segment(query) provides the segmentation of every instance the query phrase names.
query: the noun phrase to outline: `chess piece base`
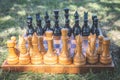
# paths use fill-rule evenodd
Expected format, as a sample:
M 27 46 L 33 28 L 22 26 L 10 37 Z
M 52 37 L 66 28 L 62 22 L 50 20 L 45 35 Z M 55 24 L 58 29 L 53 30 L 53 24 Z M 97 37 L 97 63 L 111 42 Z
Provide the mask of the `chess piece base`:
M 97 54 L 91 55 L 90 55 L 86 53 L 87 61 L 88 63 L 93 64 L 97 63 L 98 61 L 98 55 Z
M 110 64 L 112 61 L 111 56 L 109 56 L 105 57 L 101 55 L 100 58 L 100 62 L 103 64 Z
M 74 57 L 73 62 L 75 65 L 85 65 L 86 63 L 86 59 L 83 57 Z
M 31 59 L 31 63 L 35 65 L 41 64 L 42 62 L 42 56 L 40 55 L 34 55 L 36 56 L 32 56 Z
M 58 62 L 58 58 L 57 55 L 51 56 L 44 55 L 44 63 L 47 64 L 56 64 Z
M 67 58 L 65 57 L 59 56 L 59 62 L 60 64 L 64 64 L 69 65 L 67 64 L 72 64 L 72 58 L 68 57 Z
M 25 55 L 20 54 L 19 60 L 19 64 L 26 65 L 24 64 L 29 64 L 30 62 L 30 58 L 29 54 L 25 54 Z
M 8 57 L 7 59 L 7 63 L 11 65 L 17 64 L 19 61 L 18 57 Z

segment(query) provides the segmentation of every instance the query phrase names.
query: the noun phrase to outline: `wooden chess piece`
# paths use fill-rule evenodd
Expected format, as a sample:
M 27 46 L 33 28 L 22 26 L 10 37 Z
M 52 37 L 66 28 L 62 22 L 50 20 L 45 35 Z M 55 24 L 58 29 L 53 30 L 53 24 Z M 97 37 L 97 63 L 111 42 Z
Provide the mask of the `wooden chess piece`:
M 89 36 L 90 34 L 90 28 L 88 24 L 88 12 L 84 12 L 84 23 L 82 27 L 82 36 Z
M 42 27 L 41 22 L 40 14 L 38 12 L 36 15 L 36 23 L 37 21 L 36 25 L 37 23 L 36 32 L 38 36 L 42 36 L 44 33 L 44 31 Z
M 32 24 L 32 16 L 28 16 L 27 19 L 27 27 L 28 25 L 27 29 L 28 27 L 26 34 L 27 32 L 27 36 L 31 35 L 32 36 L 35 31 Z
M 75 54 L 73 59 L 73 63 L 76 65 L 85 65 L 86 63 L 86 59 L 82 52 L 82 37 L 79 35 L 78 35 L 74 38 L 76 38 L 76 45 Z
M 88 38 L 88 47 L 86 52 L 86 56 L 88 63 L 93 64 L 97 63 L 98 61 L 98 56 L 96 50 L 96 34 L 92 35 L 94 34 L 90 34 L 90 36 Z
M 17 41 L 15 36 L 13 36 L 12 35 L 11 40 L 15 42 L 15 50 L 18 56 L 19 56 L 20 53 L 18 49 L 17 48 Z
M 33 52 L 32 40 L 32 36 L 27 36 L 28 48 L 27 52 L 28 51 L 30 55 L 31 57 Z
M 26 42 L 24 38 L 25 37 L 19 36 L 19 49 L 20 53 L 19 58 L 19 64 L 21 64 L 25 65 L 30 63 L 30 56 L 28 52 L 27 51 L 26 46 Z
M 32 41 L 33 51 L 31 58 L 31 63 L 37 65 L 42 63 L 42 59 L 43 59 L 42 55 L 39 50 L 38 45 L 38 37 L 36 33 L 34 33 L 32 37 Z
M 46 54 L 44 56 L 44 63 L 47 64 L 56 64 L 58 62 L 58 58 L 55 51 L 54 52 L 53 45 L 53 33 L 50 29 L 49 31 L 46 31 L 45 33 L 46 37 L 45 35 L 45 40 L 47 40 L 48 44 L 48 50 Z
M 68 35 L 68 29 L 67 28 L 63 28 L 61 31 L 62 35 L 61 37 L 62 41 L 62 48 L 61 52 L 59 56 L 59 63 L 62 64 L 72 64 L 72 57 L 71 59 L 70 54 L 68 48 L 68 38 L 67 33 Z
M 112 61 L 109 50 L 110 43 L 110 39 L 108 38 L 104 38 L 103 43 L 103 51 L 101 55 L 100 56 L 100 62 L 104 64 L 110 64 Z
M 99 44 L 97 51 L 97 55 L 98 53 L 99 55 L 102 54 L 103 50 L 103 44 L 102 46 L 103 40 L 103 36 L 98 36 Z
M 19 59 L 16 53 L 15 48 L 15 42 L 13 40 L 9 40 L 8 42 L 7 40 L 7 45 L 9 52 L 7 59 L 7 63 L 11 65 L 17 64 L 19 61 Z
M 58 10 L 54 10 L 55 22 L 53 30 L 54 32 L 54 39 L 56 40 L 60 40 L 61 33 L 61 29 L 59 25 L 59 20 L 58 19 L 59 15 L 59 11 Z
M 43 44 L 43 36 L 38 36 L 38 42 L 40 51 L 43 56 L 46 52 L 45 48 Z

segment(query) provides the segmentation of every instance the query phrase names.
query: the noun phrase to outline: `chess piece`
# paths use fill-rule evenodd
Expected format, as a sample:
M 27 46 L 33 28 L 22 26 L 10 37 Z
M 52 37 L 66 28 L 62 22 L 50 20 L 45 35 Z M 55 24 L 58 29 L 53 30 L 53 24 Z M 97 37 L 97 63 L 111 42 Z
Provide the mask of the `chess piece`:
M 96 16 L 98 15 L 94 14 L 92 16 L 93 25 L 92 23 L 91 32 L 93 34 L 95 34 L 95 29 L 96 31 L 95 26 L 95 20 L 94 19 L 98 17 Z
M 54 31 L 54 39 L 60 39 L 61 33 L 61 28 L 59 26 L 59 20 L 58 19 L 59 15 L 59 11 L 58 10 L 54 10 L 55 18 L 55 23 L 53 31 Z
M 76 11 L 74 15 L 75 20 L 78 19 L 79 19 L 79 15 L 77 11 Z
M 38 14 L 37 12 L 36 17 L 37 27 L 36 28 L 36 32 L 38 36 L 42 36 L 44 33 L 44 31 L 41 25 L 41 20 L 39 12 Z
M 75 19 L 75 23 L 73 27 L 73 33 L 74 37 L 81 34 L 81 29 L 79 25 L 79 19 Z
M 32 18 L 33 17 L 29 16 L 27 18 L 27 27 L 28 25 L 27 34 L 26 32 L 27 36 L 30 35 L 32 36 L 34 32 L 34 29 L 32 25 Z
M 103 64 L 110 64 L 112 61 L 111 57 L 109 52 L 110 40 L 109 38 L 104 38 L 103 43 L 103 51 L 100 57 L 100 62 Z
M 65 15 L 64 15 L 66 20 L 69 19 L 69 9 L 68 8 L 64 8 Z
M 65 27 L 63 27 L 68 29 L 68 37 L 71 37 L 72 33 L 72 29 L 69 24 L 69 19 L 66 19 L 65 23 Z
M 19 52 L 20 53 L 18 49 L 17 48 L 17 41 L 15 36 L 13 36 L 12 35 L 11 40 L 15 42 L 15 51 L 18 56 L 19 56 Z
M 85 11 L 84 13 L 84 23 L 82 27 L 82 36 L 89 36 L 90 34 L 90 28 L 88 24 L 88 11 L 87 14 Z
M 100 34 L 98 27 L 98 19 L 96 17 L 94 20 L 95 28 L 95 32 L 98 37 Z
M 48 44 L 48 50 L 46 54 L 44 56 L 44 63 L 47 64 L 56 64 L 58 62 L 58 58 L 55 51 L 54 52 L 53 45 L 53 32 L 51 31 L 46 31 L 45 34 L 46 35 L 45 38 L 47 40 Z
M 91 33 L 90 36 L 88 38 L 88 47 L 86 52 L 86 56 L 88 63 L 93 64 L 97 63 L 98 61 L 98 56 L 96 50 L 96 34 L 92 35 Z
M 28 48 L 27 52 L 28 51 L 30 55 L 31 57 L 33 52 L 32 40 L 32 36 L 27 36 Z
M 73 59 L 73 63 L 76 65 L 85 65 L 86 63 L 86 59 L 82 52 L 82 37 L 79 35 L 78 35 L 74 38 L 76 38 L 76 45 L 75 54 Z
M 46 10 L 45 14 L 45 18 L 44 16 L 45 22 L 46 22 L 49 18 L 48 12 Z
M 98 36 L 99 44 L 97 51 L 97 54 L 101 55 L 103 51 L 103 44 L 102 46 L 103 40 L 103 36 Z
M 43 36 L 38 36 L 38 39 L 39 43 L 38 41 L 39 45 L 40 52 L 43 56 L 46 52 L 45 48 L 43 44 Z
M 50 19 L 47 19 L 46 21 L 46 25 L 44 29 L 44 32 L 48 30 L 49 30 L 53 31 L 52 27 L 51 29 Z
M 15 42 L 13 40 L 9 40 L 8 42 L 7 40 L 7 45 L 9 52 L 7 59 L 7 63 L 11 65 L 17 64 L 19 61 L 18 57 L 15 50 Z
M 24 64 L 29 64 L 30 62 L 30 56 L 28 52 L 27 51 L 26 47 L 26 43 L 25 39 L 21 36 L 19 36 L 19 49 L 20 53 L 19 60 L 19 64 L 26 65 Z
M 43 59 L 42 55 L 39 50 L 38 45 L 38 37 L 36 33 L 34 33 L 32 37 L 32 41 L 33 51 L 31 58 L 31 63 L 37 65 L 42 63 L 42 59 Z
M 64 8 L 65 16 L 64 14 L 65 18 L 65 24 L 64 28 L 67 28 L 68 30 L 68 36 L 70 37 L 72 33 L 72 29 L 69 24 L 70 20 L 69 19 L 69 9 L 68 8 Z
M 68 39 L 68 35 L 67 37 L 68 31 L 68 29 L 67 28 L 63 28 L 61 31 L 62 35 L 61 40 L 62 38 L 62 48 L 61 52 L 59 56 L 59 63 L 62 64 L 72 64 L 72 59 L 69 52 L 68 47 L 68 43 L 67 45 Z

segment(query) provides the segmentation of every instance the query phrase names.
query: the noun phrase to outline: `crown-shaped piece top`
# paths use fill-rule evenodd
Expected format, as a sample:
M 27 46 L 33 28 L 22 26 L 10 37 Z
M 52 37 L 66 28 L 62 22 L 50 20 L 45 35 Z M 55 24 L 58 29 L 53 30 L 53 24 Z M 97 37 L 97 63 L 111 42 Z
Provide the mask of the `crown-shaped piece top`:
M 36 21 L 41 21 L 40 14 L 41 13 L 37 13 L 36 16 Z
M 69 13 L 69 9 L 68 8 L 64 8 L 65 13 Z
M 27 16 L 27 23 L 32 23 L 32 16 Z
M 57 15 L 59 14 L 59 10 L 54 10 L 54 14 Z
M 32 37 L 32 44 L 38 44 L 38 37 L 36 33 L 34 33 Z
M 66 28 L 62 28 L 61 30 L 62 36 L 67 36 L 68 33 L 68 29 Z
M 108 38 L 104 38 L 103 43 L 104 44 L 110 44 L 110 39 Z
M 93 21 L 96 17 L 97 19 L 97 15 L 95 14 L 92 15 L 92 19 Z
M 78 19 L 79 17 L 79 15 L 77 11 L 76 11 L 74 15 L 75 19 Z
M 15 45 L 14 41 L 12 40 L 8 40 L 7 43 L 7 47 L 14 47 Z
M 53 34 L 53 31 L 49 30 L 45 32 L 46 37 L 47 37 L 51 38 Z

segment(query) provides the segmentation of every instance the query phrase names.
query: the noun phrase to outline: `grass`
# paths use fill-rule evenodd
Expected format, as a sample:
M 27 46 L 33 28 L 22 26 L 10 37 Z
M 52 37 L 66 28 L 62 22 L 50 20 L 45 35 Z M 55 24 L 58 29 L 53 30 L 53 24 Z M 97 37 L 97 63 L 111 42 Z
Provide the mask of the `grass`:
M 99 19 L 99 25 L 106 33 L 111 39 L 112 42 L 111 47 L 111 53 L 116 67 L 114 72 L 104 71 L 103 72 L 94 74 L 92 71 L 86 74 L 44 74 L 28 72 L 8 72 L 2 71 L 0 68 L 0 80 L 120 80 L 120 59 L 119 61 L 120 55 L 120 48 L 119 50 L 120 44 L 120 9 L 119 4 L 120 6 L 120 1 L 118 0 L 83 0 L 85 1 L 81 0 L 0 0 L 0 44 L 0 65 L 5 60 L 8 53 L 7 54 L 6 41 L 12 36 L 17 36 L 24 33 L 26 28 L 26 16 L 29 15 L 33 16 L 33 23 L 36 24 L 35 19 L 35 14 L 39 12 L 40 12 L 42 19 L 44 18 L 45 11 L 48 11 L 50 16 L 52 27 L 54 24 L 53 20 L 54 22 L 53 11 L 55 9 L 59 9 L 60 11 L 60 15 L 59 19 L 60 21 L 60 25 L 63 26 L 64 24 L 64 13 L 63 8 L 67 7 L 70 8 L 70 23 L 71 27 L 73 26 L 74 22 L 74 16 L 73 18 L 74 12 L 77 10 L 79 12 L 80 18 L 80 24 L 82 27 L 83 21 L 83 15 L 84 11 L 88 11 L 89 13 L 89 23 L 93 22 L 91 20 L 92 13 L 96 13 L 98 15 Z M 42 22 L 43 27 L 44 26 L 44 22 Z

